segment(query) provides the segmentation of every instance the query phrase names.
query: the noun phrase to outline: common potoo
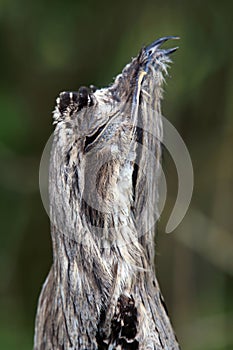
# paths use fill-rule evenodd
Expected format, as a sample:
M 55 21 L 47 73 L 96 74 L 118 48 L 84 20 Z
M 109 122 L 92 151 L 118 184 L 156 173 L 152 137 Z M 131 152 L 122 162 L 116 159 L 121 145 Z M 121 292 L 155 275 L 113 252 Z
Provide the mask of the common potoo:
M 158 217 L 158 206 L 161 147 L 163 133 L 160 102 L 162 98 L 162 86 L 167 67 L 170 62 L 169 56 L 175 49 L 161 49 L 161 45 L 166 41 L 176 37 L 164 37 L 144 48 L 140 52 L 123 70 L 110 87 L 101 89 L 81 87 L 77 92 L 62 92 L 57 99 L 54 115 L 55 131 L 50 163 L 49 184 L 51 231 L 53 247 L 53 264 L 41 293 L 37 312 L 34 343 L 34 350 L 80 350 L 115 349 L 120 350 L 179 349 L 156 278 L 154 266 L 154 246 L 155 224 Z

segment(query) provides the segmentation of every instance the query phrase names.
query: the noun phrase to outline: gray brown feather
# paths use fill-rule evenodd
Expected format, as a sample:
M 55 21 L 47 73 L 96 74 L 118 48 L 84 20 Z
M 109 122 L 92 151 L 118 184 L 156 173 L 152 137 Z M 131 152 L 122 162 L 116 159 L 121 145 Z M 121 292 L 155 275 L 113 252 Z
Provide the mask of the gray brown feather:
M 158 181 L 160 174 L 160 166 L 162 131 L 160 103 L 162 96 L 163 75 L 170 60 L 166 52 L 158 48 L 149 62 L 147 49 L 142 49 L 138 56 L 128 65 L 109 88 L 97 90 L 83 87 L 77 92 L 62 92 L 58 98 L 54 114 L 55 131 L 50 164 L 50 182 L 49 186 L 51 231 L 53 246 L 53 265 L 42 290 L 39 300 L 35 327 L 34 350 L 72 350 L 123 349 L 127 350 L 164 349 L 179 349 L 178 345 L 167 314 L 155 274 L 154 265 L 154 241 L 155 227 L 151 223 L 156 221 L 158 214 Z

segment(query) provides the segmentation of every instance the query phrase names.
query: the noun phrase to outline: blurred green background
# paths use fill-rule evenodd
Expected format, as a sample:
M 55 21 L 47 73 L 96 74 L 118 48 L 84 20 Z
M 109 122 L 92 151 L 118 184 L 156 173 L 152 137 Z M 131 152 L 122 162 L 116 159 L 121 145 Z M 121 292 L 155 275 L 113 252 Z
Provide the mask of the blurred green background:
M 39 165 L 41 155 L 46 142 L 53 130 L 51 115 L 58 92 L 65 90 L 77 90 L 80 85 L 94 84 L 101 87 L 110 83 L 112 79 L 141 47 L 161 36 L 180 35 L 179 49 L 173 56 L 174 63 L 169 71 L 163 105 L 163 113 L 175 126 L 183 138 L 190 152 L 194 167 L 195 185 L 192 202 L 185 219 L 171 235 L 163 233 L 175 200 L 177 189 L 177 176 L 175 167 L 170 156 L 165 151 L 164 168 L 168 185 L 169 197 L 159 225 L 160 229 L 157 246 L 157 269 L 161 285 L 177 335 L 183 349 L 196 350 L 220 350 L 233 349 L 233 238 L 232 234 L 233 220 L 232 210 L 233 206 L 233 101 L 233 1 L 201 1 L 137 1 L 59 1 L 0 0 L 0 25 L 1 69 L 0 102 L 1 119 L 0 136 L 0 157 L 1 161 L 0 184 L 1 227 L 0 244 L 0 348 L 4 350 L 27 350 L 32 348 L 34 320 L 37 301 L 41 287 L 52 261 L 49 227 L 49 220 L 41 202 L 38 183 Z

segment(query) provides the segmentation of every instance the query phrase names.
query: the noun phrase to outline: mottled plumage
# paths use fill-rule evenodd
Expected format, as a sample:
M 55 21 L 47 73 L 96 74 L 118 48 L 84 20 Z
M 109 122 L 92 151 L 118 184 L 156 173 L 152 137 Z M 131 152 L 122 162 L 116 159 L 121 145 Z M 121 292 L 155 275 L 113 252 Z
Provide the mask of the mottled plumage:
M 160 103 L 162 96 L 163 75 L 170 60 L 168 55 L 176 49 L 164 50 L 160 49 L 161 44 L 172 37 L 166 37 L 159 40 L 140 51 L 139 55 L 128 64 L 110 87 L 101 89 L 81 87 L 77 92 L 62 92 L 58 98 L 54 114 L 55 131 L 50 164 L 50 181 L 49 186 L 51 231 L 53 246 L 53 265 L 41 292 L 37 312 L 34 345 L 34 350 L 87 350 L 108 349 L 141 350 L 180 349 L 177 342 L 168 317 L 155 274 L 154 265 L 154 245 L 155 223 L 158 216 L 158 181 L 160 174 L 160 166 L 162 131 Z

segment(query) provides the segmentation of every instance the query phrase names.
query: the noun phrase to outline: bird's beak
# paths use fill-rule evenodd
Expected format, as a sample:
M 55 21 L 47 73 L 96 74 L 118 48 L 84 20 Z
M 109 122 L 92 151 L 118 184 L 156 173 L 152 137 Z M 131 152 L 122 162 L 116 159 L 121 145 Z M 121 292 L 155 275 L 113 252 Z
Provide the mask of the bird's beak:
M 159 49 L 162 44 L 168 40 L 173 39 L 171 40 L 176 40 L 181 39 L 177 36 L 169 36 L 158 39 L 151 44 L 145 48 L 145 51 L 151 54 L 152 54 L 158 49 Z M 166 55 L 168 55 L 172 53 L 178 49 L 178 47 L 174 47 L 176 48 L 166 49 L 168 50 L 163 50 L 163 53 Z

